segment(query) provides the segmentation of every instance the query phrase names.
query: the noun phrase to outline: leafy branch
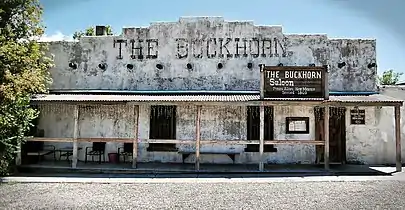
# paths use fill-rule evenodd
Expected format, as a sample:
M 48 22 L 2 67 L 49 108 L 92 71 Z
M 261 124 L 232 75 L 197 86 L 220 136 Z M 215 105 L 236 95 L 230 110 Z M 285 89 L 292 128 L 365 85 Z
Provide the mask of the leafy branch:
M 395 72 L 395 71 L 391 69 L 389 70 L 384 71 L 382 75 L 380 76 L 378 76 L 378 83 L 381 85 L 394 85 L 398 83 L 400 79 L 400 77 L 404 74 L 401 72 Z
M 95 33 L 95 27 L 92 26 L 87 28 L 83 31 L 76 31 L 73 35 L 73 39 L 76 40 L 77 40 L 84 36 L 93 36 L 97 35 Z M 113 31 L 111 26 L 109 25 L 106 26 L 106 31 L 107 35 L 113 35 Z

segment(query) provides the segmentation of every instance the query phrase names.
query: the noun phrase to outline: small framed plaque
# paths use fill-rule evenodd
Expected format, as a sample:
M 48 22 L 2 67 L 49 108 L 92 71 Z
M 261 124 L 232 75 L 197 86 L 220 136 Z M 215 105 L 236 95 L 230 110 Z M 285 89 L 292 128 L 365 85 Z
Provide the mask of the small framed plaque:
M 309 117 L 286 117 L 286 134 L 309 134 Z
M 363 109 L 354 109 L 350 110 L 350 118 L 351 124 L 364 125 L 365 125 L 365 110 Z

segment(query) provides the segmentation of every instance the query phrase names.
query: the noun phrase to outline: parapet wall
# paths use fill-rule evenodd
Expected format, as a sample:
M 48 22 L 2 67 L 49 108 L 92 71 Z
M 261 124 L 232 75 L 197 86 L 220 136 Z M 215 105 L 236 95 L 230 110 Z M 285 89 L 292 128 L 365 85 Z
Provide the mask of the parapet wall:
M 51 89 L 153 90 L 259 90 L 259 64 L 274 65 L 281 63 L 285 66 L 330 65 L 329 84 L 331 91 L 376 91 L 376 66 L 376 41 L 365 39 L 328 39 L 327 35 L 321 34 L 304 35 L 296 34 L 283 34 L 281 26 L 255 26 L 253 22 L 231 22 L 219 17 L 202 17 L 200 18 L 182 18 L 177 22 L 165 22 L 153 23 L 147 28 L 124 28 L 122 34 L 118 36 L 108 36 L 82 37 L 79 42 L 51 42 L 50 51 L 55 57 L 55 66 L 51 71 L 54 82 Z

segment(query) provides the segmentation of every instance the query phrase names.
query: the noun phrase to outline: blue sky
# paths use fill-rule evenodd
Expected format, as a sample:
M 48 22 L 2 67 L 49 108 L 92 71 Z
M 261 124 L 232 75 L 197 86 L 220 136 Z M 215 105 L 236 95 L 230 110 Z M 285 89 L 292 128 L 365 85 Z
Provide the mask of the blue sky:
M 405 72 L 405 66 L 402 62 L 405 57 L 405 42 L 402 38 L 405 31 L 400 20 L 405 20 L 405 14 L 401 14 L 405 9 L 405 1 L 387 0 L 378 2 L 378 0 L 368 0 L 366 5 L 364 0 L 253 0 L 246 1 L 238 0 L 205 0 L 201 1 L 193 0 L 40 0 L 44 8 L 44 21 L 47 28 L 46 35 L 51 39 L 57 39 L 63 36 L 71 36 L 75 31 L 80 30 L 92 25 L 102 24 L 110 24 L 116 33 L 121 33 L 122 26 L 148 26 L 150 22 L 159 21 L 177 21 L 180 16 L 221 16 L 228 20 L 252 20 L 258 25 L 282 25 L 285 33 L 325 33 L 332 38 L 346 37 L 351 38 L 377 38 L 377 51 L 378 69 L 379 75 L 383 70 L 392 69 L 401 72 Z

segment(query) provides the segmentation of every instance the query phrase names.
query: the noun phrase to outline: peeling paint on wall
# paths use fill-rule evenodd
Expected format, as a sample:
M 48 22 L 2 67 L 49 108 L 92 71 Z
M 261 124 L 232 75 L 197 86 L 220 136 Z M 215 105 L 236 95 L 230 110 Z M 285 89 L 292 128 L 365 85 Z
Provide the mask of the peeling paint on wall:
M 395 144 L 393 108 L 389 107 L 358 107 L 366 111 L 366 125 L 350 125 L 350 112 L 346 111 L 346 152 L 347 162 L 370 164 L 384 164 L 395 163 Z M 95 109 L 90 107 L 81 109 L 79 116 L 79 137 L 133 137 L 133 106 L 121 106 L 104 106 Z M 247 132 L 246 107 L 223 107 L 207 106 L 202 109 L 201 140 L 219 140 L 228 141 L 240 139 L 246 139 Z M 315 139 L 315 120 L 313 107 L 274 107 L 274 140 L 310 140 Z M 41 112 L 39 128 L 44 129 L 45 137 L 64 137 L 69 138 L 73 137 L 73 107 L 66 105 L 50 105 L 41 107 Z M 315 163 L 315 145 L 276 145 L 277 152 L 265 153 L 266 160 L 270 163 Z M 177 106 L 177 139 L 190 140 L 195 139 L 195 130 L 196 108 L 192 106 Z M 148 144 L 140 144 L 138 153 L 139 161 L 144 162 L 152 161 L 167 162 L 181 162 L 181 155 L 171 152 L 146 152 Z M 302 116 L 310 118 L 310 134 L 286 134 L 285 117 L 293 117 Z M 139 119 L 139 139 L 149 139 L 150 107 L 146 105 L 140 106 Z M 243 151 L 246 145 L 203 145 L 200 150 L 215 151 Z M 203 155 L 201 161 L 208 163 L 231 163 L 232 161 L 226 155 Z M 259 159 L 258 153 L 245 152 L 235 158 L 238 163 L 257 163 Z M 176 144 L 180 151 L 193 151 L 196 145 Z M 123 144 L 108 143 L 106 153 L 115 151 Z M 71 143 L 47 143 L 54 145 L 58 148 L 71 146 Z M 79 160 L 84 160 L 84 149 L 79 151 Z M 85 148 L 92 145 L 90 143 L 79 143 L 79 147 Z M 185 161 L 190 163 L 194 161 L 194 154 Z M 402 136 L 405 136 L 405 127 L 402 122 Z M 354 107 L 347 107 L 348 111 Z M 401 139 L 405 145 L 405 138 Z M 403 120 L 404 112 L 401 113 Z
M 177 22 L 166 22 L 154 23 L 146 28 L 124 28 L 122 34 L 118 36 L 84 37 L 78 42 L 51 42 L 50 52 L 55 55 L 55 66 L 51 71 L 54 82 L 52 89 L 100 89 L 123 90 L 259 90 L 259 64 L 274 65 L 281 63 L 285 65 L 330 65 L 329 83 L 331 91 L 374 91 L 376 87 L 376 68 L 367 68 L 368 64 L 376 62 L 376 41 L 360 39 L 328 39 L 326 35 L 315 35 L 283 34 L 281 26 L 256 26 L 251 22 L 228 22 L 220 18 L 205 18 L 182 18 Z M 69 62 L 77 63 L 78 69 L 69 68 Z M 339 62 L 344 62 L 348 64 L 341 68 L 336 67 Z M 99 68 L 100 63 L 108 66 L 104 69 Z M 127 69 L 127 64 L 133 64 L 133 69 Z M 220 70 L 217 66 L 220 62 L 224 66 Z M 249 69 L 247 63 L 252 63 L 253 68 Z M 187 64 L 192 64 L 192 69 L 187 69 Z M 155 65 L 162 65 L 162 69 L 158 69 Z
M 79 114 L 79 137 L 87 138 L 94 137 L 133 137 L 133 106 L 125 105 L 114 106 L 110 105 L 82 107 Z M 210 106 L 203 106 L 202 110 L 201 125 L 201 141 L 208 140 L 217 140 L 228 141 L 246 139 L 247 131 L 246 108 L 237 106 L 226 106 L 222 107 Z M 312 108 L 308 107 L 291 108 L 287 107 L 275 107 L 275 140 L 293 139 L 308 140 L 314 139 L 314 118 Z M 38 128 L 44 129 L 45 137 L 73 137 L 73 108 L 66 105 L 47 105 L 41 107 L 41 120 Z M 315 161 L 315 147 L 310 145 L 277 145 L 278 152 L 265 153 L 265 157 L 269 163 L 311 163 Z M 192 106 L 177 106 L 176 139 L 195 140 L 196 107 Z M 146 152 L 148 144 L 140 144 L 138 148 L 138 160 L 142 162 L 158 161 L 163 162 L 181 162 L 181 155 L 174 152 Z M 303 134 L 299 135 L 285 134 L 285 117 L 300 115 L 310 117 L 311 134 Z M 140 106 L 139 119 L 139 139 L 149 139 L 150 106 Z M 216 145 L 206 144 L 201 146 L 201 151 L 243 151 L 246 145 Z M 200 157 L 202 163 L 233 163 L 227 155 L 204 155 Z M 235 158 L 238 163 L 258 163 L 259 153 L 245 152 Z M 118 147 L 123 147 L 122 143 L 107 143 L 106 150 L 106 160 L 108 152 L 117 152 Z M 78 146 L 83 148 L 79 153 L 78 160 L 84 160 L 85 147 L 90 147 L 91 143 L 80 142 Z M 183 144 L 176 144 L 180 151 L 191 151 L 195 150 L 195 145 Z M 71 143 L 48 143 L 60 148 L 72 145 Z M 191 155 L 185 162 L 194 162 L 194 155 Z

